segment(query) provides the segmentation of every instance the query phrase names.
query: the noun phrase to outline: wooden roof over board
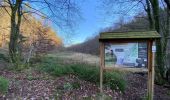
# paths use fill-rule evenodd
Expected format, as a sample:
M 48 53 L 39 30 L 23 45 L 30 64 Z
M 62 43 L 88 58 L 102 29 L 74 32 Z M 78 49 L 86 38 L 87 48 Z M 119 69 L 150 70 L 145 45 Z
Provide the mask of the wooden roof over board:
M 129 39 L 127 40 L 132 39 L 157 39 L 161 38 L 160 34 L 159 34 L 155 31 L 144 31 L 140 32 L 106 32 L 100 33 L 100 37 L 99 40 L 114 40 Z

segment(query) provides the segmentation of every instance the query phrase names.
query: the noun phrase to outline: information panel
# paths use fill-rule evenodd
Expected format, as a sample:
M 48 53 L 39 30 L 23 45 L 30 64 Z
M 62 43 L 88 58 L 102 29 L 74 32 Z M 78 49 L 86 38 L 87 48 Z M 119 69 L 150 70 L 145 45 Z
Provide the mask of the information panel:
M 134 43 L 105 43 L 105 67 L 127 67 L 142 68 L 146 68 L 147 64 L 147 43 L 145 42 L 134 42 L 136 43 L 132 42 Z

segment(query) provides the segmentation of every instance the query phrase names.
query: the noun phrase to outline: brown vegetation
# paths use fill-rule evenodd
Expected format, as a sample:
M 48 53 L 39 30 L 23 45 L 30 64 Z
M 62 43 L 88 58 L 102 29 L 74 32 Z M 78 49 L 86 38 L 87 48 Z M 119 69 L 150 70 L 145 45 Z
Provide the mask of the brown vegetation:
M 20 44 L 18 45 L 22 46 L 19 48 L 22 48 L 22 51 L 29 51 L 32 45 L 37 54 L 37 52 L 45 52 L 53 49 L 53 48 L 62 46 L 62 40 L 58 37 L 56 33 L 51 27 L 47 25 L 43 25 L 43 20 L 41 21 L 37 19 L 30 14 L 27 14 L 22 20 L 20 34 Z M 7 49 L 8 47 L 10 32 L 10 18 L 8 14 L 1 8 L 0 19 L 0 47 L 5 48 Z

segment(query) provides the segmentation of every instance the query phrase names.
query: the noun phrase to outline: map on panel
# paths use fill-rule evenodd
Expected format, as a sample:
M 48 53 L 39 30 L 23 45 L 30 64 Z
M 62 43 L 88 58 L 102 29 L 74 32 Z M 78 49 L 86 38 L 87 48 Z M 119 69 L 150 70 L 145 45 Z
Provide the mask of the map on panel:
M 105 66 L 108 67 L 129 67 L 142 68 L 146 68 L 147 62 L 147 43 L 145 42 L 141 42 L 139 43 L 106 43 L 105 46 Z

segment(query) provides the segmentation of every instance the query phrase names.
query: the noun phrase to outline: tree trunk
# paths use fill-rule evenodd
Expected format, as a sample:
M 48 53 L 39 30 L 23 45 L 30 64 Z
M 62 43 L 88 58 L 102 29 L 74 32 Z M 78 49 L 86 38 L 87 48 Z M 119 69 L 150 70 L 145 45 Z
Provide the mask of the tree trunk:
M 165 64 L 165 63 L 163 59 L 162 47 L 161 40 L 157 40 L 156 43 L 157 48 L 156 57 L 156 69 L 155 67 L 156 73 L 156 79 L 159 79 L 155 81 L 159 81 L 157 82 L 161 81 L 161 84 L 164 78 L 164 72 L 165 68 L 164 70 Z M 156 31 L 160 34 L 160 26 L 159 11 L 159 1 L 157 0 L 150 0 L 150 1 L 152 8 L 153 15 L 154 19 L 154 26 Z
M 16 0 L 16 2 L 15 6 L 11 6 L 11 30 L 10 35 L 9 50 L 9 54 L 12 62 L 14 63 L 16 62 L 16 58 L 18 55 L 18 51 L 19 53 L 18 48 L 18 42 L 20 30 L 21 18 L 21 8 L 22 0 Z
M 164 0 L 164 1 L 166 4 L 168 9 L 170 9 L 170 0 Z
M 164 0 L 167 6 L 167 27 L 165 28 L 167 28 L 166 32 L 169 37 L 170 27 L 170 0 Z
M 149 22 L 150 31 L 151 30 L 155 29 L 154 28 L 154 23 L 151 11 L 151 8 L 149 0 L 146 0 L 146 6 L 147 6 L 146 10 Z
M 169 36 L 170 32 L 170 0 L 164 0 L 165 4 L 166 2 L 167 8 L 167 16 L 166 25 L 166 29 L 164 39 L 165 37 L 164 44 L 163 51 L 167 51 L 167 46 L 169 41 L 168 40 L 168 39 L 170 35 Z M 169 81 L 170 77 L 169 79 L 170 75 L 169 77 L 170 74 L 170 66 L 167 66 L 166 68 L 167 70 L 166 74 L 166 78 L 169 83 L 170 79 Z M 167 54 L 164 54 L 164 58 L 165 60 L 166 58 L 166 62 L 170 62 L 168 61 L 167 60 L 168 60 L 167 56 L 168 56 L 167 52 L 164 52 Z
M 16 9 L 12 8 L 14 9 L 11 9 L 11 30 L 10 35 L 9 50 L 9 54 L 12 62 L 15 62 L 15 59 L 17 50 L 16 46 L 17 47 L 18 33 L 16 27 Z

